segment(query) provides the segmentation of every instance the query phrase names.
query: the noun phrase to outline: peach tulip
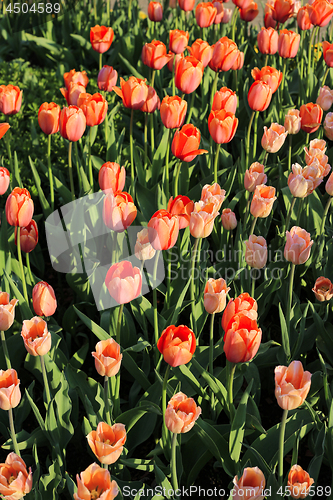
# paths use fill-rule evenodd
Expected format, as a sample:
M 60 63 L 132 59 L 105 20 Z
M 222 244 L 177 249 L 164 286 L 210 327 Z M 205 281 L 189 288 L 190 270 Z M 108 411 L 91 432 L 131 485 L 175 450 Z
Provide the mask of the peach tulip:
M 319 94 L 317 99 L 316 102 L 324 111 L 328 111 L 332 105 L 333 103 L 333 92 L 328 86 L 324 86 L 319 89 Z
M 257 310 L 258 308 L 256 300 L 250 296 L 247 292 L 241 294 L 234 299 L 230 300 L 223 314 L 222 319 L 222 327 L 225 333 L 229 329 L 234 316 L 239 313 L 243 312 L 247 312 L 249 317 L 254 320 L 257 320 Z
M 325 301 L 329 301 L 333 296 L 333 285 L 331 281 L 327 278 L 326 278 L 322 276 L 318 278 L 317 279 L 312 290 L 314 293 L 317 300 L 321 302 Z
M 213 2 L 213 4 L 217 11 L 216 15 L 214 19 L 213 24 L 215 24 L 216 25 L 221 23 L 224 15 L 224 12 L 223 1 L 219 0 L 217 0 Z
M 34 204 L 32 199 L 28 190 L 24 188 L 15 187 L 12 192 L 7 199 L 5 208 L 7 221 L 10 225 L 15 226 L 23 227 L 28 226 L 32 218 L 34 210 Z
M 244 64 L 244 52 L 239 51 L 238 54 L 238 55 L 232 67 L 231 66 L 231 70 L 235 70 L 234 71 L 242 69 L 242 68 Z
M 296 109 L 290 109 L 285 117 L 284 126 L 286 131 L 290 134 L 296 134 L 300 131 L 301 127 L 301 122 L 300 111 Z
M 216 16 L 217 12 L 216 8 L 212 2 L 200 2 L 197 6 L 195 11 L 195 15 L 198 26 L 202 28 L 206 28 L 212 25 Z
M 156 111 L 158 109 L 160 109 L 160 99 L 157 94 L 154 88 L 148 85 L 147 84 L 148 89 L 148 93 L 146 102 L 143 104 L 142 108 L 140 108 L 141 111 L 147 113 L 152 113 Z
M 162 41 L 154 40 L 153 41 L 144 45 L 142 51 L 142 55 L 141 53 L 143 63 L 149 67 L 155 70 L 159 70 L 163 68 L 170 60 L 172 58 L 172 54 L 167 54 L 167 50 L 165 45 Z
M 99 171 L 98 180 L 101 191 L 106 191 L 110 190 L 114 193 L 117 191 L 122 191 L 124 187 L 125 183 L 126 172 L 124 167 L 120 167 L 119 163 L 111 162 L 105 162 L 101 167 Z
M 326 192 L 330 195 L 328 196 L 333 196 L 333 172 L 332 172 L 326 183 L 325 188 Z
M 313 241 L 309 233 L 305 230 L 297 226 L 293 226 L 290 231 L 286 231 L 286 242 L 284 250 L 284 256 L 286 260 L 291 262 L 296 265 L 303 264 L 307 261 L 310 256 L 311 246 L 313 245 Z
M 257 162 L 253 162 L 250 167 L 245 173 L 244 180 L 244 186 L 246 190 L 250 192 L 254 192 L 254 191 L 257 186 L 266 184 L 267 180 L 267 176 L 264 172 L 264 165 Z
M 191 360 L 196 348 L 196 339 L 193 331 L 186 326 L 182 325 L 178 326 L 171 325 L 164 329 L 157 343 L 157 347 L 159 351 L 163 356 L 165 362 L 169 364 L 170 366 L 175 367 L 186 364 Z
M 104 97 L 100 93 L 96 93 L 92 95 L 87 93 L 82 93 L 79 97 L 77 102 L 77 106 L 82 109 L 86 118 L 86 125 L 92 127 L 100 124 L 104 121 L 108 108 L 108 103 Z
M 105 91 L 110 92 L 112 91 L 114 86 L 116 85 L 118 77 L 118 73 L 117 72 L 112 66 L 104 65 L 98 74 L 97 83 L 99 89 Z
M 321 123 L 323 115 L 323 110 L 318 104 L 308 103 L 307 104 L 303 104 L 300 108 L 301 125 L 301 129 L 308 133 L 312 133 L 316 131 L 319 127 Z
M 159 22 L 162 20 L 163 16 L 163 7 L 161 3 L 153 1 L 150 1 L 148 5 L 148 16 L 150 20 L 151 21 L 155 22 Z
M 0 85 L 0 112 L 6 115 L 12 115 L 17 114 L 20 110 L 22 102 L 22 95 L 23 91 L 19 89 L 19 87 L 11 85 Z
M 193 212 L 191 213 L 189 226 L 191 235 L 195 238 L 204 238 L 208 237 L 211 233 L 213 229 L 214 223 L 215 218 L 219 215 L 217 203 L 213 200 L 209 200 L 208 202 L 200 201 L 195 203 Z
M 250 362 L 256 354 L 260 346 L 262 335 L 262 330 L 258 326 L 256 320 L 252 318 L 252 314 L 246 311 L 244 311 L 233 316 L 225 333 L 224 338 L 224 344 L 223 349 L 228 361 L 235 363 Z
M 44 320 L 37 316 L 36 316 L 29 320 L 24 320 L 22 328 L 21 335 L 24 341 L 24 344 L 29 354 L 33 356 L 42 356 L 46 354 L 51 349 L 51 345 L 52 341 L 50 332 L 48 331 L 47 324 Z
M 302 362 L 295 360 L 287 367 L 285 366 L 277 366 L 275 369 L 275 395 L 279 406 L 285 410 L 292 410 L 297 408 L 304 403 L 310 389 L 311 383 L 311 373 L 303 370 Z
M 112 28 L 103 26 L 96 25 L 90 29 L 90 42 L 92 46 L 93 50 L 97 51 L 99 53 L 103 53 L 110 49 L 114 36 L 114 32 Z
M 182 161 L 191 162 L 198 155 L 208 153 L 208 151 L 203 149 L 198 149 L 200 142 L 201 138 L 201 134 L 198 128 L 195 127 L 191 124 L 186 124 L 180 129 L 176 131 L 171 145 L 171 150 L 174 156 L 175 156 Z
M 314 484 L 314 479 L 310 478 L 309 474 L 298 465 L 294 464 L 291 468 L 288 475 L 288 480 L 287 484 L 291 497 L 295 499 L 303 499 L 307 497 L 310 491 L 310 487 Z
M 215 93 L 213 100 L 212 107 L 212 111 L 218 111 L 222 109 L 233 114 L 235 114 L 237 107 L 237 96 L 235 92 L 230 89 L 226 87 L 222 87 L 220 90 Z
M 299 28 L 303 31 L 311 29 L 314 26 L 311 22 L 309 13 L 308 4 L 306 4 L 298 10 L 297 15 L 297 23 Z
M 192 398 L 188 398 L 184 393 L 178 391 L 169 401 L 165 413 L 165 423 L 167 428 L 174 434 L 185 433 L 191 430 L 201 413 L 201 409 Z
M 271 101 L 272 95 L 272 91 L 270 86 L 265 82 L 257 80 L 251 86 L 248 92 L 248 103 L 250 108 L 254 111 L 263 111 L 267 109 Z
M 235 213 L 229 208 L 224 208 L 221 215 L 221 220 L 223 228 L 228 231 L 231 230 L 235 229 L 237 226 L 237 221 Z
M 311 22 L 314 26 L 325 27 L 329 23 L 332 18 L 333 14 L 333 5 L 327 0 L 316 0 L 310 5 L 308 5 L 309 17 Z
M 91 353 L 95 360 L 95 366 L 97 373 L 103 377 L 110 377 L 114 376 L 119 372 L 122 359 L 122 355 L 120 352 L 120 346 L 113 338 L 109 338 L 109 339 L 98 342 L 95 347 L 96 351 Z
M 251 74 L 255 81 L 263 81 L 269 85 L 273 93 L 275 93 L 281 83 L 283 75 L 281 71 L 269 66 L 264 66 L 261 70 L 257 67 L 252 70 Z
M 193 9 L 195 4 L 195 0 L 178 0 L 178 2 L 180 9 L 186 12 L 194 10 Z
M 177 215 L 173 215 L 166 210 L 159 210 L 154 213 L 152 217 L 148 223 L 149 239 L 152 246 L 155 250 L 167 250 L 173 247 L 176 243 L 178 237 L 179 231 L 179 220 Z
M 266 29 L 271 28 L 275 29 L 277 23 L 276 22 L 273 18 L 273 11 L 271 7 L 265 14 L 264 17 L 264 25 Z M 266 4 L 267 6 L 267 3 Z
M 266 55 L 268 54 L 273 55 L 277 52 L 278 48 L 278 32 L 271 27 L 265 28 L 263 26 L 257 36 L 258 48 L 261 53 Z
M 164 126 L 169 129 L 178 128 L 182 126 L 185 120 L 186 113 L 187 109 L 187 101 L 183 100 L 178 96 L 165 96 L 161 103 L 160 109 L 161 119 Z
M 206 203 L 214 203 L 216 206 L 216 210 L 219 210 L 225 198 L 226 192 L 223 188 L 222 190 L 220 186 L 218 183 L 215 183 L 211 185 L 207 184 L 202 188 L 201 195 L 201 201 L 202 201 Z
M 99 422 L 96 431 L 92 431 L 86 436 L 91 449 L 101 463 L 109 465 L 115 463 L 121 455 L 127 437 L 124 423 L 117 423 L 112 426 L 109 425 L 104 422 Z
M 148 95 L 148 87 L 146 84 L 146 79 L 139 79 L 133 76 L 130 76 L 126 83 L 122 77 L 120 80 L 121 90 L 117 87 L 113 87 L 113 89 L 117 95 L 121 97 L 125 107 L 133 109 L 140 109 L 143 105 L 147 99 Z
M 190 216 L 194 208 L 194 202 L 187 197 L 188 196 L 178 195 L 174 200 L 173 197 L 170 198 L 168 203 L 167 210 L 169 212 L 173 215 L 177 215 L 179 220 L 179 229 L 183 229 L 189 226 L 190 220 Z
M 60 90 L 62 94 L 65 98 L 67 102 L 68 105 L 72 105 L 77 106 L 77 104 L 80 94 L 81 94 L 85 93 L 86 89 L 83 85 L 79 83 L 75 83 L 71 82 L 68 89 L 66 88 L 61 88 Z
M 333 141 L 333 113 L 331 112 L 329 113 L 327 113 L 323 125 L 325 135 L 329 140 Z
M 0 331 L 7 331 L 12 325 L 14 321 L 15 313 L 15 307 L 18 302 L 16 298 L 9 301 L 9 294 L 5 292 L 0 291 Z
M 311 194 L 319 185 L 323 179 L 320 168 L 318 166 L 314 165 L 307 166 L 303 169 L 298 163 L 292 165 L 292 173 L 289 174 L 288 181 L 288 186 L 290 190 L 292 195 L 299 198 L 304 198 Z
M 267 252 L 267 243 L 265 239 L 261 236 L 256 236 L 252 234 L 249 238 L 249 240 L 245 241 L 246 248 L 245 257 L 245 261 L 250 267 L 258 269 L 262 269 L 266 265 L 268 253 Z
M 122 232 L 130 226 L 136 217 L 137 213 L 137 209 L 130 194 L 122 191 L 117 191 L 114 193 L 111 191 L 107 191 L 105 195 L 103 206 L 103 220 L 106 226 L 116 232 Z
M 64 82 L 67 89 L 68 89 L 71 82 L 75 83 L 79 83 L 83 85 L 85 87 L 87 87 L 89 80 L 87 76 L 86 71 L 78 72 L 77 73 L 75 69 L 72 69 L 71 71 L 64 73 Z
M 279 55 L 283 58 L 294 58 L 297 54 L 300 42 L 300 35 L 292 31 L 285 29 L 280 31 L 278 43 L 278 49 Z
M 233 489 L 234 493 L 233 496 L 233 500 L 263 500 L 265 497 L 264 493 L 265 485 L 265 477 L 261 470 L 257 467 L 245 467 L 243 473 L 240 479 L 236 475 L 233 480 L 234 485 Z
M 205 286 L 204 293 L 204 306 L 206 311 L 210 314 L 220 313 L 225 309 L 226 305 L 226 299 L 227 295 L 230 290 L 230 287 L 227 287 L 226 281 L 222 278 L 217 279 L 209 278 Z
M 8 454 L 4 463 L 0 463 L 0 496 L 7 500 L 14 500 L 21 499 L 31 491 L 33 482 L 32 471 L 30 466 L 28 471 L 26 465 L 22 458 L 15 453 L 12 452 Z
M 21 398 L 21 394 L 19 386 L 20 382 L 18 378 L 16 370 L 12 369 L 5 370 L 0 370 L 0 409 L 7 411 L 16 407 L 17 407 L 20 402 Z
M 108 290 L 112 298 L 119 304 L 129 303 L 140 295 L 142 286 L 142 276 L 140 270 L 136 267 L 132 266 L 131 262 L 125 260 L 112 265 L 106 274 L 105 283 Z
M 74 493 L 74 500 L 86 500 L 90 499 L 113 500 L 118 496 L 119 489 L 115 480 L 111 480 L 110 472 L 106 469 L 102 468 L 95 463 L 93 463 L 84 471 L 81 474 L 76 476 L 78 489 L 76 493 Z
M 267 218 L 271 212 L 274 202 L 276 199 L 275 192 L 275 188 L 271 186 L 262 185 L 258 185 L 255 189 L 250 208 L 250 212 L 254 217 Z
M 26 253 L 29 253 L 34 250 L 38 242 L 38 228 L 36 222 L 32 219 L 28 225 L 24 227 L 21 227 L 20 234 L 20 242 L 21 250 Z M 17 229 L 15 226 L 15 245 L 17 245 Z
M 261 143 L 263 149 L 270 153 L 275 153 L 280 150 L 284 143 L 286 137 L 288 133 L 283 126 L 276 123 L 272 123 L 268 130 L 266 126 L 264 126 L 264 132 Z
M 239 51 L 236 43 L 227 37 L 222 37 L 213 46 L 213 52 L 212 57 L 209 63 L 209 67 L 216 72 L 222 71 L 226 71 L 230 70 L 236 61 L 239 55 Z
M 57 303 L 55 294 L 53 289 L 51 285 L 44 281 L 41 281 L 36 284 L 33 289 L 32 294 L 33 308 L 35 312 L 38 316 L 44 316 L 48 317 L 53 315 L 57 307 Z
M 236 132 L 238 125 L 238 120 L 233 113 L 229 112 L 223 109 L 216 111 L 211 111 L 211 112 L 208 118 L 208 126 L 210 134 L 213 140 L 218 144 L 222 144 L 230 142 L 233 138 Z
M 0 195 L 1 195 L 5 194 L 9 186 L 10 182 L 10 174 L 7 168 L 3 167 L 0 167 Z
M 206 41 L 201 40 L 203 39 L 198 39 L 191 45 L 193 46 L 188 46 L 187 49 L 193 57 L 200 61 L 203 65 L 205 67 L 207 66 L 212 57 L 213 51 L 213 47 L 209 45 L 210 44 Z
M 49 103 L 45 102 L 40 106 L 38 113 L 38 122 L 40 127 L 44 133 L 48 135 L 56 133 L 59 131 L 60 106 L 53 102 Z
M 148 228 L 144 228 L 139 232 L 137 234 L 137 239 L 134 250 L 136 256 L 139 260 L 143 261 L 152 259 L 155 255 L 156 251 L 152 246 L 149 240 L 149 233 Z
M 240 12 L 240 17 L 243 21 L 248 22 L 250 22 L 254 20 L 257 16 L 259 12 L 258 8 L 258 4 L 254 2 L 251 2 L 245 9 L 241 9 Z
M 333 67 L 333 42 L 331 45 L 331 43 L 327 41 L 323 41 L 322 44 L 323 51 L 323 55 L 325 62 L 328 67 Z
M 250 5 L 252 0 L 233 0 L 233 3 L 240 9 L 245 9 Z
M 230 21 L 232 17 L 232 9 L 226 8 L 224 8 L 223 18 L 222 19 L 221 23 L 224 24 L 228 24 Z
M 189 33 L 187 30 L 186 32 L 181 30 L 176 29 L 174 30 L 170 30 L 169 33 L 169 48 L 172 52 L 176 54 L 180 54 L 184 52 L 184 51 L 187 46 L 189 38 Z
M 59 130 L 62 137 L 72 142 L 78 141 L 82 136 L 85 131 L 86 127 L 86 118 L 83 112 L 79 107 L 75 106 L 71 106 L 63 108 L 60 114 L 59 126 Z
M 185 94 L 189 94 L 196 90 L 200 84 L 202 79 L 204 68 L 203 64 L 192 56 L 187 56 L 180 60 L 176 67 L 175 72 L 175 84 L 178 89 Z

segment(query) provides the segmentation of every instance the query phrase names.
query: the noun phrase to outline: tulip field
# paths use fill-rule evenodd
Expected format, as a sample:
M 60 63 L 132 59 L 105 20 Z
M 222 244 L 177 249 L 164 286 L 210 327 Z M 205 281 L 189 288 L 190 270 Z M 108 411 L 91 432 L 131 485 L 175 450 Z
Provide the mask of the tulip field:
M 333 171 L 333 1 L 267 0 L 262 14 L 253 0 L 198 2 L 194 0 L 159 0 L 144 7 L 135 0 L 91 0 L 12 3 L 2 0 L 0 24 L 0 498 L 8 500 L 140 500 L 184 499 L 253 500 L 292 498 L 333 499 Z

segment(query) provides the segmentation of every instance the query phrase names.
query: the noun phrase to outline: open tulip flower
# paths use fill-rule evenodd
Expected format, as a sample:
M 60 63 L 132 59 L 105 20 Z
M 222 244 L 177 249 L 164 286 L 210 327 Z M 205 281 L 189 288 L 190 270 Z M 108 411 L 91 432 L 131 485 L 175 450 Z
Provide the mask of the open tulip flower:
M 211 233 L 213 229 L 215 218 L 219 215 L 218 208 L 218 202 L 211 198 L 208 202 L 201 201 L 194 203 L 194 209 L 190 217 L 190 231 L 191 235 L 195 238 L 204 238 L 208 237 Z
M 173 215 L 177 215 L 179 220 L 179 229 L 183 229 L 189 226 L 190 220 L 190 216 L 194 208 L 194 202 L 186 196 L 178 195 L 174 200 L 173 197 L 170 198 L 168 203 L 167 210 L 169 212 Z
M 125 107 L 133 109 L 140 109 L 143 105 L 147 99 L 148 95 L 148 87 L 146 84 L 146 80 L 139 79 L 131 75 L 126 83 L 122 77 L 120 80 L 121 90 L 117 87 L 113 87 L 113 89 L 117 95 L 121 97 Z
M 206 67 L 210 61 L 212 57 L 213 51 L 213 47 L 211 47 L 207 41 L 203 41 L 202 39 L 198 39 L 191 45 L 193 46 L 188 46 L 187 49 L 193 57 L 194 57 L 202 63 L 204 67 Z
M 89 499 L 114 500 L 118 495 L 119 489 L 115 480 L 111 480 L 110 472 L 106 469 L 102 468 L 95 463 L 92 463 L 85 471 L 81 472 L 80 477 L 77 473 L 76 480 L 77 478 L 77 493 L 74 493 L 74 500 L 85 500 Z
M 226 87 L 222 87 L 220 90 L 215 93 L 213 100 L 212 107 L 212 111 L 218 111 L 223 109 L 227 112 L 234 114 L 236 113 L 237 105 L 237 96 L 235 92 L 230 89 Z
M 0 463 L 0 494 L 3 498 L 16 500 L 17 499 L 21 499 L 31 491 L 33 484 L 33 480 L 31 466 L 28 472 L 25 462 L 16 453 L 12 452 L 8 454 L 4 463 Z
M 312 290 L 314 293 L 317 300 L 321 302 L 325 301 L 329 301 L 333 296 L 333 285 L 331 281 L 327 278 L 326 278 L 322 276 L 318 278 L 317 279 Z
M 99 53 L 103 53 L 110 49 L 114 36 L 114 32 L 112 28 L 103 26 L 96 25 L 90 29 L 90 41 L 93 49 Z
M 18 302 L 16 298 L 9 301 L 9 294 L 0 290 L 0 331 L 7 331 L 12 325 L 14 321 L 15 313 L 15 307 Z
M 285 117 L 284 127 L 286 131 L 290 134 L 294 135 L 298 133 L 300 131 L 301 127 L 301 122 L 300 111 L 296 109 L 293 109 L 288 111 L 287 115 Z
M 30 320 L 24 320 L 21 335 L 24 341 L 24 344 L 29 354 L 33 356 L 42 356 L 46 354 L 51 348 L 51 335 L 47 328 L 47 323 L 39 317 L 35 316 Z
M 95 366 L 96 370 L 101 376 L 105 377 L 111 377 L 116 375 L 119 371 L 122 359 L 122 355 L 120 352 L 120 346 L 113 338 L 109 338 L 111 339 L 104 340 L 97 343 L 95 347 L 96 351 L 91 353 L 95 360 Z
M 213 46 L 213 52 L 211 60 L 209 62 L 209 66 L 213 71 L 217 72 L 224 71 L 228 71 L 232 68 L 236 61 L 239 55 L 239 51 L 236 43 L 227 37 L 223 37 L 219 40 Z
M 162 69 L 170 60 L 172 58 L 172 54 L 167 54 L 167 50 L 165 45 L 162 41 L 154 40 L 153 41 L 144 45 L 142 51 L 142 60 L 144 64 L 153 69 L 158 70 Z
M 92 127 L 100 124 L 104 121 L 108 108 L 108 104 L 106 100 L 100 93 L 96 93 L 92 95 L 87 93 L 81 93 L 77 101 L 77 106 L 82 109 L 86 118 L 86 125 Z
M 12 369 L 5 370 L 0 370 L 0 409 L 7 411 L 16 407 L 17 407 L 20 402 L 21 398 L 21 394 L 19 386 L 20 382 L 18 378 L 16 370 Z
M 66 88 L 61 88 L 60 90 L 62 94 L 65 98 L 67 102 L 68 105 L 72 105 L 77 106 L 78 99 L 80 95 L 81 94 L 85 93 L 86 89 L 85 88 L 81 83 L 75 83 L 71 82 L 68 89 Z
M 261 70 L 257 67 L 252 70 L 251 74 L 255 81 L 263 81 L 267 83 L 270 87 L 273 93 L 275 93 L 281 83 L 283 76 L 282 72 L 274 68 L 269 66 L 264 66 Z
M 233 500 L 262 500 L 265 498 L 264 491 L 266 482 L 265 477 L 262 471 L 257 467 L 246 467 L 243 472 L 243 474 L 239 480 L 237 475 L 233 480 L 234 485 L 233 489 L 234 493 L 233 496 Z
M 311 22 L 314 26 L 325 27 L 329 23 L 332 18 L 333 14 L 333 7 L 331 3 L 327 0 L 316 0 L 308 6 L 309 16 Z
M 89 82 L 86 71 L 78 72 L 74 69 L 70 70 L 72 71 L 66 72 L 64 74 L 64 82 L 67 89 L 69 89 L 70 83 L 78 83 L 84 86 L 86 88 Z
M 227 287 L 226 281 L 222 278 L 216 279 L 210 278 L 207 282 L 205 286 L 204 293 L 204 306 L 206 311 L 210 314 L 220 313 L 225 309 L 226 305 L 226 299 L 227 295 L 230 290 L 230 287 Z
M 137 209 L 134 204 L 132 196 L 128 193 L 120 191 L 113 192 L 108 190 L 105 195 L 103 207 L 103 220 L 106 226 L 116 232 L 122 232 L 130 226 L 136 217 L 137 213 Z
M 286 260 L 291 262 L 296 265 L 304 264 L 310 256 L 311 248 L 313 244 L 313 240 L 311 240 L 311 235 L 305 230 L 297 226 L 293 226 L 290 231 L 286 231 L 286 242 L 284 250 L 284 256 Z
M 284 366 L 277 366 L 275 369 L 275 396 L 280 407 L 285 410 L 292 410 L 297 408 L 304 403 L 310 389 L 311 383 L 311 373 L 307 371 L 304 371 L 301 361 L 293 361 L 288 367 Z
M 165 362 L 169 364 L 170 366 L 175 367 L 186 364 L 191 360 L 196 348 L 196 339 L 193 331 L 186 326 L 183 325 L 177 326 L 172 325 L 164 329 L 157 343 L 157 347 L 159 351 L 163 356 Z
M 258 306 L 256 300 L 250 296 L 247 292 L 241 294 L 236 298 L 230 300 L 223 314 L 222 319 L 222 327 L 225 333 L 228 330 L 235 315 L 242 312 L 248 312 L 247 316 L 254 320 L 257 320 L 258 313 L 257 315 Z
M 208 151 L 203 149 L 196 149 L 199 147 L 201 136 L 199 129 L 198 129 L 191 124 L 186 124 L 181 129 L 176 131 L 171 145 L 171 149 L 173 154 L 182 161 L 191 162 L 198 155 L 208 153 Z
M 310 492 L 310 487 L 314 484 L 314 479 L 309 477 L 309 473 L 302 469 L 303 468 L 296 464 L 291 467 L 288 476 L 288 480 L 287 484 L 290 492 L 290 496 L 295 499 L 303 499 L 307 497 Z
M 117 423 L 111 426 L 103 422 L 99 422 L 96 431 L 92 431 L 86 436 L 91 449 L 101 463 L 109 465 L 115 463 L 118 459 L 123 451 L 123 447 L 126 441 L 126 435 L 125 424 Z
M 264 132 L 261 143 L 264 150 L 270 153 L 275 153 L 280 150 L 284 143 L 288 132 L 286 132 L 284 126 L 280 125 L 276 123 L 272 123 L 268 130 L 264 125 Z
M 211 202 L 215 204 L 216 206 L 216 210 L 220 210 L 220 209 L 225 198 L 226 192 L 223 188 L 222 190 L 220 186 L 218 183 L 215 183 L 212 185 L 207 184 L 203 186 L 201 193 L 201 198 L 200 200 L 206 203 Z
M 165 423 L 167 428 L 174 434 L 185 433 L 190 431 L 201 414 L 201 408 L 197 406 L 193 398 L 188 398 L 183 392 L 178 392 L 169 400 L 165 415 Z
M 266 184 L 267 180 L 267 176 L 264 172 L 264 166 L 258 162 L 254 162 L 245 173 L 244 180 L 244 186 L 246 190 L 250 192 L 254 192 L 254 191 L 257 186 Z

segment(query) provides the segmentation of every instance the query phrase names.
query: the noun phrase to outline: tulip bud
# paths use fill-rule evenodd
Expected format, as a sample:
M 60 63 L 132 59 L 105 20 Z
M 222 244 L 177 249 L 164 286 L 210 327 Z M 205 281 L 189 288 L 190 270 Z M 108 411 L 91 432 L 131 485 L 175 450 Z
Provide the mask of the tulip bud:
M 21 227 L 20 232 L 20 242 L 21 250 L 26 253 L 29 253 L 34 250 L 38 242 L 38 228 L 36 222 L 32 219 L 28 225 L 24 227 Z M 15 245 L 17 245 L 17 229 L 15 226 Z
M 151 21 L 155 22 L 159 22 L 162 20 L 163 16 L 163 7 L 161 3 L 153 1 L 150 1 L 148 5 L 148 16 L 150 20 Z
M 261 470 L 257 467 L 246 467 L 243 472 L 243 474 L 239 480 L 237 475 L 233 478 L 234 487 L 233 489 L 234 493 L 234 500 L 261 500 L 265 497 L 261 494 L 265 488 L 265 479 L 264 475 Z M 245 490 L 247 492 L 245 497 L 244 494 Z
M 0 167 L 0 195 L 4 195 L 7 190 L 9 186 L 10 182 L 10 174 L 6 167 Z
M 266 241 L 263 237 L 259 236 L 251 235 L 248 241 L 245 242 L 246 247 L 245 258 L 246 263 L 252 268 L 261 269 L 266 266 L 267 258 L 267 245 Z
M 86 118 L 83 112 L 79 107 L 75 106 L 70 106 L 63 108 L 60 114 L 59 126 L 59 130 L 62 137 L 72 142 L 78 141 L 82 136 L 86 128 Z
M 244 186 L 247 191 L 253 192 L 257 186 L 266 184 L 267 180 L 267 176 L 264 172 L 264 165 L 257 162 L 251 164 L 250 168 L 245 172 L 244 181 Z
M 255 217 L 266 218 L 270 213 L 272 209 L 274 201 L 276 200 L 275 192 L 275 188 L 271 186 L 261 185 L 256 186 L 252 200 L 250 208 L 250 213 Z
M 293 226 L 290 231 L 286 231 L 286 242 L 284 250 L 284 256 L 286 260 L 291 262 L 295 265 L 303 264 L 307 261 L 310 256 L 311 247 L 313 244 L 310 234 L 303 229 L 297 226 Z
M 269 85 L 266 83 L 258 80 L 253 83 L 250 88 L 248 94 L 248 103 L 250 107 L 253 111 L 263 111 L 267 109 L 271 101 L 272 95 L 272 91 Z
M 263 54 L 267 55 L 268 54 L 272 55 L 276 53 L 278 49 L 278 32 L 271 27 L 266 28 L 262 27 L 260 32 L 258 33 L 257 38 L 259 51 Z
M 318 278 L 317 279 L 313 288 L 312 289 L 315 295 L 317 300 L 321 302 L 325 301 L 329 301 L 333 296 L 333 285 L 331 281 L 327 278 L 326 278 L 322 276 Z
M 54 291 L 52 287 L 47 282 L 41 281 L 34 286 L 32 293 L 33 308 L 35 312 L 39 316 L 44 316 L 48 317 L 53 315 L 57 307 L 57 303 Z
M 198 26 L 202 28 L 206 28 L 212 25 L 216 16 L 217 12 L 217 10 L 214 6 L 212 2 L 202 2 L 198 4 L 196 8 L 195 15 Z
M 286 131 L 290 134 L 296 134 L 300 131 L 301 127 L 301 122 L 300 111 L 296 109 L 293 109 L 288 111 L 287 115 L 285 117 L 284 127 Z
M 237 226 L 237 221 L 235 213 L 229 208 L 225 208 L 222 212 L 221 219 L 222 225 L 225 230 L 232 230 L 236 228 Z
M 21 394 L 19 386 L 20 382 L 18 378 L 16 370 L 12 369 L 5 370 L 0 370 L 0 409 L 7 411 L 16 407 L 17 407 L 20 402 L 21 398 Z

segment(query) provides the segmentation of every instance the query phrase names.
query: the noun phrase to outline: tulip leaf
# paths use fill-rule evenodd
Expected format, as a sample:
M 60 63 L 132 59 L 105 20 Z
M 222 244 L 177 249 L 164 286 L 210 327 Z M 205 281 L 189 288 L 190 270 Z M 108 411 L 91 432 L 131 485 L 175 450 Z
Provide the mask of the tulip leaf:
M 119 462 L 128 467 L 133 468 L 137 470 L 142 470 L 150 472 L 154 472 L 154 466 L 155 466 L 152 460 L 136 459 L 131 459 L 133 458 L 128 459 L 120 458 Z
M 135 77 L 140 79 L 144 79 L 144 75 L 143 77 L 130 63 L 120 52 L 118 52 L 118 56 L 120 60 L 125 66 L 128 70 L 130 74 L 135 76 Z
M 124 351 L 123 354 L 122 364 L 126 369 L 132 376 L 141 386 L 145 391 L 151 386 L 151 385 L 148 379 L 140 367 L 138 367 L 138 366 L 134 360 L 128 352 Z
M 289 361 L 291 356 L 289 338 L 288 328 L 291 328 L 286 324 L 286 320 L 282 310 L 281 303 L 279 303 L 279 310 L 280 322 L 281 328 L 282 342 L 283 349 L 288 361 Z
M 227 393 L 226 389 L 219 379 L 210 374 L 199 364 L 195 358 L 192 358 L 192 363 L 194 368 L 197 369 L 200 374 L 205 381 L 218 399 L 221 404 L 223 408 L 225 408 L 227 399 Z
M 18 299 L 18 305 L 21 312 L 22 318 L 22 320 L 27 319 L 31 319 L 33 315 L 30 308 L 28 304 L 12 279 L 8 274 L 8 273 L 5 269 L 4 274 L 5 272 L 5 277 L 9 284 L 13 294 L 16 299 Z
M 38 486 L 39 492 L 41 495 L 42 500 L 57 500 L 59 496 L 59 491 L 58 493 L 57 488 L 62 478 L 59 463 L 56 459 L 50 466 L 47 474 L 43 475 L 39 480 Z
M 245 429 L 245 425 L 247 409 L 247 402 L 253 383 L 252 379 L 244 392 L 242 396 L 239 404 L 236 411 L 234 418 L 232 422 L 229 441 L 229 447 L 230 457 L 237 463 L 239 462 L 243 441 Z
M 173 498 L 173 494 L 172 496 L 173 489 L 171 484 L 165 475 L 159 467 L 155 464 L 154 468 L 155 472 L 156 483 L 163 488 L 163 492 L 165 496 L 168 500 L 172 500 Z
M 70 420 L 70 416 L 72 409 L 72 403 L 68 393 L 69 388 L 68 383 L 65 377 L 63 372 L 62 372 L 60 388 L 56 394 L 54 399 L 56 407 L 57 419 L 57 423 L 60 437 L 59 444 L 64 451 L 68 443 L 72 437 L 74 433 L 74 429 L 72 424 Z
M 75 306 L 73 306 L 74 309 L 76 313 L 86 326 L 96 335 L 99 340 L 108 340 L 110 337 L 107 332 L 89 318 L 84 314 Z
M 35 184 L 37 188 L 39 198 L 45 218 L 47 218 L 51 213 L 51 208 L 44 194 L 43 190 L 41 186 L 41 181 L 38 173 L 33 161 L 32 160 L 30 156 L 29 157 L 29 161 L 30 165 L 34 178 Z

